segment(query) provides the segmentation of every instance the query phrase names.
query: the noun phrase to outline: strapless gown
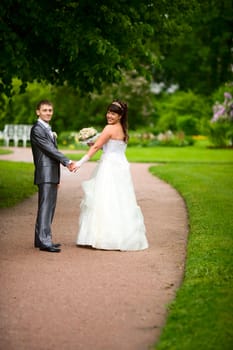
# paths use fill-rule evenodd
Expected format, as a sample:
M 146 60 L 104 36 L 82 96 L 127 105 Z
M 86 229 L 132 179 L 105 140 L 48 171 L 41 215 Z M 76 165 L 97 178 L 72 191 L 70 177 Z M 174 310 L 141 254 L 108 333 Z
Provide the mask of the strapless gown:
M 79 230 L 77 238 L 77 245 L 91 246 L 98 249 L 129 251 L 142 250 L 148 248 L 148 244 L 143 216 L 140 208 L 137 203 L 133 184 L 130 171 L 130 166 L 125 155 L 126 147 L 126 143 L 123 141 L 110 139 L 103 147 L 103 153 L 90 179 L 82 183 L 82 187 L 84 194 L 80 207 Z

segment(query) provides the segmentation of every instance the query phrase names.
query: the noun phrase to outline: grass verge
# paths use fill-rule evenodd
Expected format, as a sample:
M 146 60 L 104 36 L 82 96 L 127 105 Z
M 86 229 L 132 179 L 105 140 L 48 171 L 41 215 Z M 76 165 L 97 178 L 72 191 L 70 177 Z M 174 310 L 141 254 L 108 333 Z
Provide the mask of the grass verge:
M 232 281 L 233 275 L 233 242 L 232 238 L 233 226 L 232 218 L 233 206 L 233 165 L 227 164 L 174 164 L 170 163 L 162 166 L 152 167 L 151 172 L 167 182 L 177 189 L 185 200 L 188 208 L 190 228 L 188 243 L 187 259 L 184 280 L 178 292 L 175 300 L 169 305 L 167 322 L 155 350 L 229 350 L 233 348 L 233 300 L 232 296 L 233 285 Z
M 0 148 L 0 155 L 9 154 L 13 153 L 12 152 L 12 151 L 8 149 Z
M 10 207 L 16 204 L 26 198 L 29 197 L 37 191 L 37 187 L 33 185 L 34 165 L 30 163 L 4 161 L 0 161 L 0 208 L 6 207 Z

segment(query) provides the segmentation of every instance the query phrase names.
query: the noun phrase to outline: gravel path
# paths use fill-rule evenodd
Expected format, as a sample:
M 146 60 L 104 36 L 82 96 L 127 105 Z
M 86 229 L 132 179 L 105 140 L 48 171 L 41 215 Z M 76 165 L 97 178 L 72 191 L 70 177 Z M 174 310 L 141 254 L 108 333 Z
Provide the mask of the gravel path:
M 166 305 L 174 299 L 176 291 L 182 281 L 186 251 L 188 220 L 185 204 L 177 192 L 167 184 L 152 176 L 148 171 L 149 164 L 130 164 L 138 202 L 143 212 L 150 246 L 148 250 L 136 252 L 102 251 L 75 246 L 79 213 L 79 205 L 82 197 L 81 182 L 89 176 L 95 164 L 89 161 L 77 174 L 71 174 L 64 167 L 53 227 L 54 241 L 62 243 L 62 252 L 58 254 L 42 252 L 33 248 L 34 227 L 37 205 L 37 194 L 12 208 L 0 210 L 0 272 L 0 349 L 6 350 L 146 350 L 157 341 L 166 320 Z M 14 155 L 0 155 L 0 159 L 27 161 L 32 161 L 30 148 L 14 148 Z

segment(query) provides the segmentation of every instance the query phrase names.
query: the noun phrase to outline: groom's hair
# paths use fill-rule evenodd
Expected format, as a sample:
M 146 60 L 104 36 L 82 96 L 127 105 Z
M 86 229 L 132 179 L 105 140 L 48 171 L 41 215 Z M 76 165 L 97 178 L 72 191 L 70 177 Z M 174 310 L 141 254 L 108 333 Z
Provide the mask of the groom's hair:
M 36 110 L 39 110 L 42 105 L 48 105 L 53 107 L 53 103 L 51 101 L 47 100 L 42 100 L 39 102 L 38 103 L 36 107 Z

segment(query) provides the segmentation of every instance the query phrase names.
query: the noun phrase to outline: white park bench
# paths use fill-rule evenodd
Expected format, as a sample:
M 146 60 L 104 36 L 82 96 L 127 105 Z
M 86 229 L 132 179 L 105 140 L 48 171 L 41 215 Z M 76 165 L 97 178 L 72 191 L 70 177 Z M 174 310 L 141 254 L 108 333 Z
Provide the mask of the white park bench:
M 23 142 L 23 146 L 26 147 L 27 145 L 27 141 L 30 141 L 30 133 L 32 125 L 18 124 L 17 125 L 13 124 L 6 124 L 3 131 L 2 135 L 4 142 L 5 146 L 9 147 L 10 141 L 12 141 L 13 140 L 15 148 L 16 147 L 17 147 L 19 143 L 19 141 L 22 141 Z

